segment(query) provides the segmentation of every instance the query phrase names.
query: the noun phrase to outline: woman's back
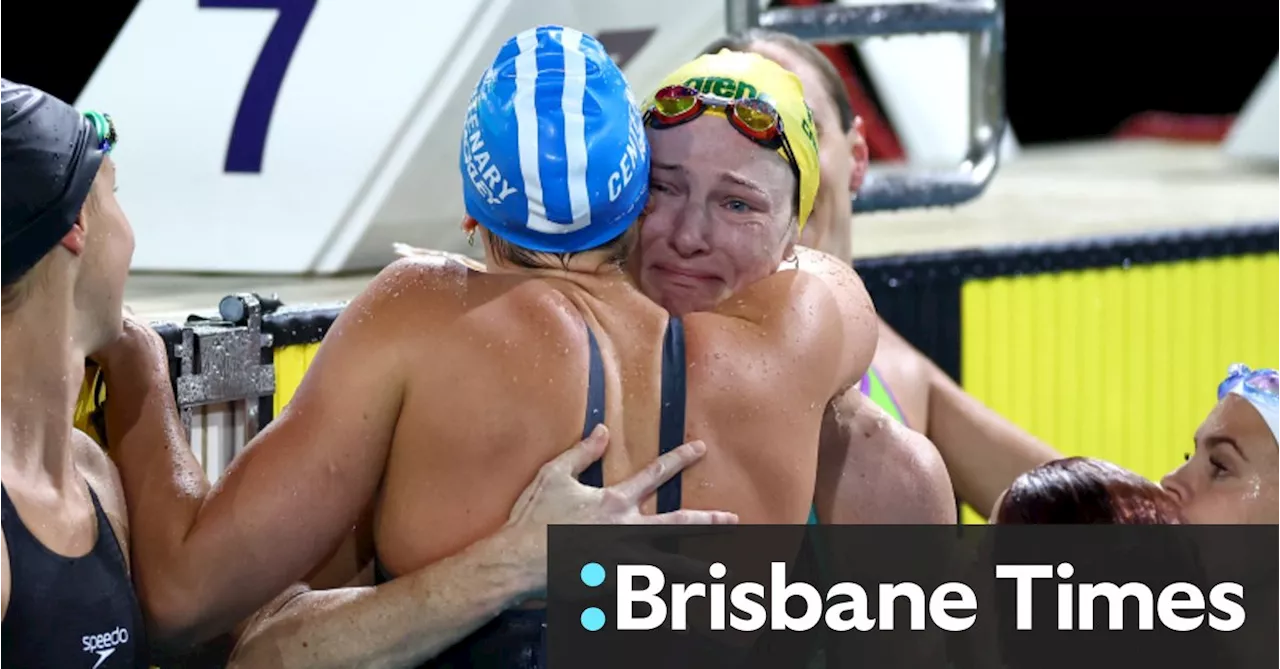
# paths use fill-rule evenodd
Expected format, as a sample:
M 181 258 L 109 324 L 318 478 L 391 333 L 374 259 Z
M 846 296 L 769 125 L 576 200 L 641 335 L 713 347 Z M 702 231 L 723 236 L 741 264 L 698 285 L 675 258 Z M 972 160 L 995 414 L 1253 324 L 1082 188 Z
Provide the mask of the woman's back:
M 623 480 L 659 453 L 664 375 L 675 379 L 683 372 L 687 397 L 680 439 L 701 439 L 709 445 L 705 459 L 682 474 L 679 484 L 682 507 L 731 509 L 746 523 L 804 523 L 812 500 L 820 417 L 837 383 L 831 360 L 820 360 L 839 317 L 839 308 L 805 309 L 805 302 L 826 299 L 826 285 L 795 273 L 779 277 L 735 304 L 738 314 L 696 314 L 679 324 L 637 291 L 619 271 L 578 275 L 555 271 L 539 277 L 476 273 L 456 264 L 403 260 L 391 273 L 399 288 L 386 313 L 370 315 L 397 321 L 387 345 L 399 348 L 407 386 L 377 508 L 375 538 L 379 556 L 388 572 L 400 574 L 454 553 L 502 526 L 517 497 L 545 462 L 582 435 L 587 420 L 591 338 L 595 339 L 603 369 L 605 421 L 612 439 L 602 465 L 605 484 Z M 662 360 L 668 326 L 684 328 L 685 360 Z M 767 303 L 793 297 L 796 307 L 779 308 L 769 323 Z

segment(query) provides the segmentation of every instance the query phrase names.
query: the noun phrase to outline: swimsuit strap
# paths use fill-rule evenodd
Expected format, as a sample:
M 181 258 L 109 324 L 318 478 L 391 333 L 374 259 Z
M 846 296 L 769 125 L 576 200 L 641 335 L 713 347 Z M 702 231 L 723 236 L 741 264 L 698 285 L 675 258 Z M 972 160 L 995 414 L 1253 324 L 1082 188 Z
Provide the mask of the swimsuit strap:
M 596 426 L 605 421 L 605 391 L 604 368 L 597 340 L 592 330 L 588 326 L 587 331 L 589 339 L 589 376 L 587 392 L 587 406 L 582 438 L 587 439 Z M 578 476 L 578 480 L 585 485 L 596 487 L 603 487 L 602 458 L 594 462 Z
M 661 415 L 659 442 L 660 454 L 664 454 L 683 444 L 685 440 L 685 413 L 687 396 L 685 346 L 683 324 L 679 317 L 670 317 L 664 339 L 662 360 Z M 660 514 L 680 509 L 682 502 L 681 473 L 677 473 L 659 488 L 657 494 L 657 509 Z

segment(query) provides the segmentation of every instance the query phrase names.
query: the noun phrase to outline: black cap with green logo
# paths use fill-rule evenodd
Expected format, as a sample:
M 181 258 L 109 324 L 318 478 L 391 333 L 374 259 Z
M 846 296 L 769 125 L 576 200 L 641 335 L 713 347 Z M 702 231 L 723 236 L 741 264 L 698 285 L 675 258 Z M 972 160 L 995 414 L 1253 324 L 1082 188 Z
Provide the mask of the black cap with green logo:
M 114 126 L 108 116 L 95 112 L 80 113 L 67 103 L 36 88 L 0 79 L 0 138 L 2 157 L 0 186 L 2 190 L 3 260 L 2 264 L 3 284 L 7 286 L 21 278 L 47 254 L 72 227 L 87 197 L 101 162 L 117 140 Z

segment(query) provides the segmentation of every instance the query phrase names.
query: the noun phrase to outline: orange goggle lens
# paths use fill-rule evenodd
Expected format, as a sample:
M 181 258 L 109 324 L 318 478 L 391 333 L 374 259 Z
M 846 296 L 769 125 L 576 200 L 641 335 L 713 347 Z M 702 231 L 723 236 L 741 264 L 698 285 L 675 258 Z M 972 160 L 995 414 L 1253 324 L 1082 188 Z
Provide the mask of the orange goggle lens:
M 661 89 L 655 97 L 653 112 L 665 119 L 678 118 L 693 111 L 702 104 L 698 94 L 694 89 L 678 86 Z
M 754 99 L 739 101 L 732 105 L 732 114 L 733 120 L 755 135 L 760 139 L 770 139 L 777 134 L 780 126 L 778 114 L 772 106 L 762 100 Z

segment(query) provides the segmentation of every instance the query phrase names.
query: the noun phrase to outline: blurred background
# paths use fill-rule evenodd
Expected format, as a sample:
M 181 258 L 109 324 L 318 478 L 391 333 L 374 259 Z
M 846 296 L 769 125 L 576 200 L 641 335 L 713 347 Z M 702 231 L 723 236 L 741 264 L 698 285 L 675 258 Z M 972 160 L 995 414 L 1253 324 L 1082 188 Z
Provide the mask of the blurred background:
M 1154 478 L 1179 463 L 1228 363 L 1279 364 L 1277 230 L 1280 220 L 1277 5 L 1266 0 L 998 2 L 1003 22 L 999 100 L 1008 121 L 999 168 L 972 199 L 941 208 L 924 201 L 855 215 L 853 255 L 883 318 L 969 392 L 1064 453 L 1100 455 Z M 465 253 L 456 150 L 466 97 L 502 40 L 537 23 L 563 23 L 596 35 L 610 48 L 641 97 L 666 73 L 727 31 L 736 14 L 833 4 L 798 0 L 759 3 L 717 0 L 137 0 L 100 0 L 89 14 L 70 3 L 42 2 L 13 7 L 2 45 L 4 76 L 113 115 L 119 127 L 119 197 L 137 233 L 137 248 L 127 299 L 137 312 L 170 323 L 171 344 L 194 322 L 207 334 L 262 330 L 274 336 L 266 357 L 248 345 L 245 367 L 272 361 L 272 388 L 186 402 L 207 468 L 214 477 L 248 435 L 284 405 L 338 309 L 392 258 L 394 241 Z M 965 34 L 908 35 L 824 42 L 865 122 L 874 168 L 964 170 L 969 141 L 973 66 Z M 217 308 L 224 295 L 277 295 L 285 309 L 268 302 L 259 321 Z M 175 375 L 200 375 L 201 365 L 174 350 Z
M 1277 56 L 1276 7 L 1263 0 L 1224 0 L 1216 2 L 1158 2 L 1154 0 L 1078 0 L 1074 2 L 1040 2 L 1017 0 L 1005 4 L 1007 111 L 1021 144 L 1030 145 L 1110 136 L 1136 115 L 1152 112 L 1233 116 L 1238 112 Z M 140 1 L 105 0 L 95 4 L 95 21 L 66 21 L 67 2 L 28 3 L 2 46 L 5 76 L 36 85 L 66 100 L 78 99 Z M 48 44 L 33 43 L 43 31 L 24 26 L 51 26 L 49 37 L 56 33 L 57 53 L 50 53 Z M 865 83 L 866 75 L 856 47 L 843 48 Z M 384 7 L 394 17 L 396 3 L 362 2 L 371 13 Z M 692 0 L 719 9 L 722 0 Z M 685 55 L 696 53 L 699 44 L 693 42 Z M 646 3 L 630 2 L 601 2 L 605 5 Z

